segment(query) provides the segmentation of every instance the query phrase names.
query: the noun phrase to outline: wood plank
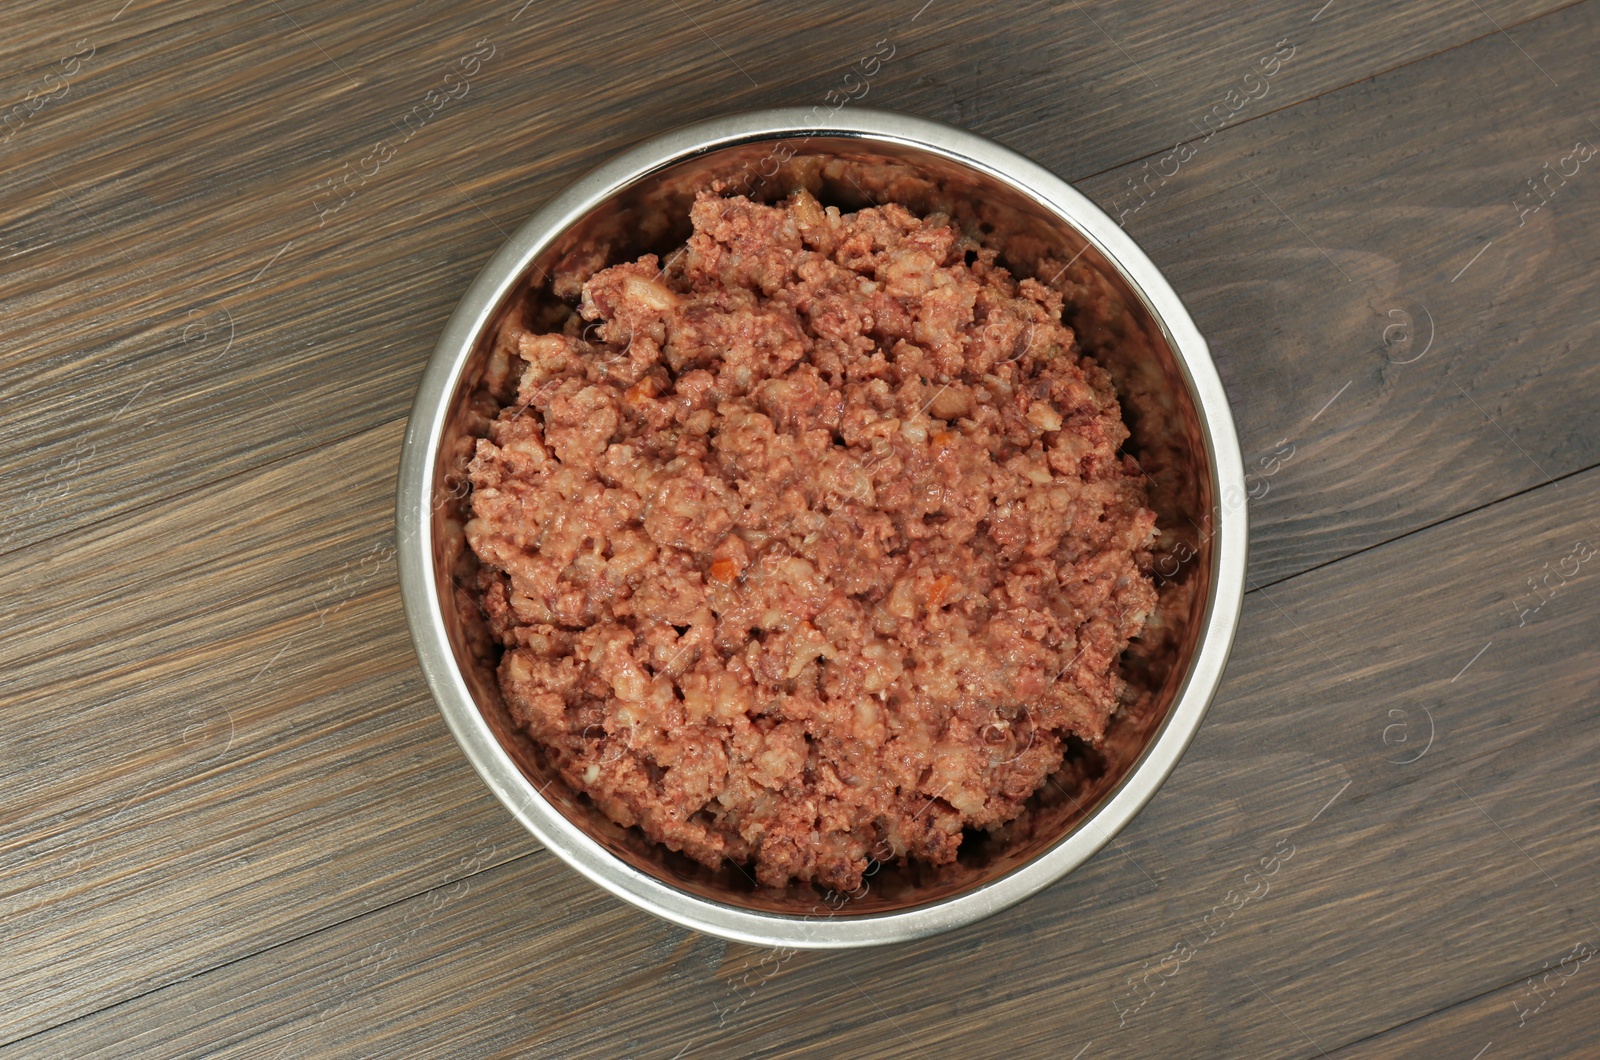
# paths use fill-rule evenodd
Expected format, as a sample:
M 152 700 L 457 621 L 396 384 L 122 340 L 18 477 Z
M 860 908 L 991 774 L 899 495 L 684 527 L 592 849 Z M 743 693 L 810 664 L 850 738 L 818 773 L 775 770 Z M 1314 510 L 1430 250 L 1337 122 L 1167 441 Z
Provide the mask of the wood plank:
M 1466 516 L 1249 596 L 1237 654 L 1207 723 L 1166 787 L 1111 847 L 1062 883 L 988 922 L 922 943 L 862 952 L 800 954 L 787 961 L 674 929 L 610 898 L 540 853 L 49 1030 L 0 1056 L 107 1055 L 131 1042 L 159 1055 L 454 1055 L 627 1056 L 972 1055 L 987 1053 L 1003 1027 L 1009 1055 L 1071 1055 L 1093 1041 L 1093 1056 L 1318 1054 L 1489 991 L 1594 936 L 1588 917 L 1600 894 L 1589 868 L 1600 851 L 1600 822 L 1586 809 L 1600 793 L 1590 765 L 1600 750 L 1595 558 L 1523 625 L 1507 604 L 1529 572 L 1569 554 L 1575 539 L 1600 544 L 1600 469 Z M 1130 984 L 1154 969 L 1144 995 Z
M 85 32 L 96 50 L 66 97 L 42 110 L 3 148 L 12 177 L 0 210 L 10 254 L 0 347 L 12 369 L 0 385 L 10 413 L 0 428 L 0 468 L 6 487 L 0 549 L 47 539 L 403 415 L 425 355 L 462 287 L 516 222 L 581 171 L 628 143 L 674 124 L 747 106 L 821 102 L 869 41 L 893 38 L 898 51 L 866 98 L 874 104 L 961 122 L 1030 152 L 1072 180 L 1177 142 L 1286 33 L 1300 50 L 1262 103 L 1281 107 L 1488 31 L 1487 15 L 1437 0 L 1397 14 L 1377 0 L 1343 3 L 1319 19 L 1257 0 L 1219 21 L 1205 6 L 1146 12 L 1122 2 L 1091 18 L 1077 5 L 1033 3 L 1000 20 L 981 6 L 934 8 L 915 20 L 861 3 L 837 5 L 820 24 L 811 13 L 776 19 L 753 8 L 657 8 L 610 19 L 537 4 L 509 23 L 506 4 L 458 4 L 447 23 L 403 5 L 283 6 L 246 18 L 227 6 L 195 5 L 182 18 L 131 11 L 65 35 L 50 18 L 27 23 L 17 54 L 54 56 Z M 478 39 L 497 47 L 455 112 L 441 114 L 335 215 L 317 213 L 325 183 L 368 152 Z M 1557 8 L 1550 0 L 1500 1 L 1492 17 L 1506 26 Z M 1144 48 L 1163 57 L 1149 79 L 1132 60 Z M 606 56 L 606 92 L 594 92 L 597 50 Z M 712 35 L 740 41 L 737 67 Z M 191 445 L 195 432 L 229 439 L 224 447 Z M 193 104 L 196 70 L 204 70 L 204 105 Z M 26 64 L 13 81 L 19 95 L 31 83 Z M 40 77 L 72 50 L 33 67 Z M 294 435 L 272 429 L 284 417 L 298 427 Z M 1008 56 L 993 69 L 981 57 Z
M 1600 431 L 1590 414 L 1600 397 L 1600 361 L 1594 354 L 1600 323 L 1591 311 L 1593 275 L 1600 270 L 1600 163 L 1590 160 L 1541 210 L 1519 217 L 1512 198 L 1539 205 L 1526 183 L 1550 166 L 1575 166 L 1574 142 L 1600 145 L 1579 88 L 1554 89 L 1499 35 L 1220 134 L 1125 222 L 1186 299 L 1212 346 L 1238 422 L 1247 462 L 1265 495 L 1251 505 L 1251 576 L 1260 585 L 1403 534 L 1428 523 L 1600 463 Z M 1600 30 L 1600 8 L 1586 3 L 1519 30 L 1518 39 L 1565 86 L 1582 85 L 1590 42 Z M 1108 207 L 1140 165 L 1085 182 L 1084 189 Z M 1276 474 L 1263 474 L 1263 463 L 1286 443 L 1295 449 Z
M 426 128 L 387 175 L 319 229 L 310 193 L 455 58 L 454 41 L 508 24 L 506 5 L 470 4 L 440 19 L 405 7 L 284 7 L 285 19 L 196 6 L 180 17 L 129 7 L 108 37 L 104 74 L 1 150 L 13 176 L 0 211 L 7 276 L 0 445 L 7 607 L 0 769 L 12 783 L 0 845 L 0 942 L 7 956 L 6 1038 L 128 1001 L 66 1028 L 103 1028 L 192 987 L 178 980 L 454 880 L 476 856 L 493 865 L 532 849 L 459 760 L 411 665 L 386 547 L 399 422 L 422 359 L 456 295 L 511 224 L 596 158 L 663 126 L 748 104 L 812 101 L 882 25 L 882 11 L 857 4 L 823 27 L 742 7 L 687 6 L 699 29 L 665 8 L 596 28 L 561 8 L 529 8 L 463 109 Z M 1254 508 L 1257 580 L 1271 581 L 1594 462 L 1592 358 L 1585 358 L 1593 208 L 1581 177 L 1510 237 L 1496 236 L 1512 188 L 1567 146 L 1574 96 L 1540 92 L 1517 47 L 1494 33 L 1462 49 L 1220 134 L 1129 224 L 1185 293 L 1215 343 L 1252 457 L 1284 436 L 1308 442 Z M 1151 807 L 1152 840 L 1098 861 L 1040 927 L 1026 913 L 892 958 L 797 958 L 773 981 L 793 984 L 733 1041 L 777 1053 L 787 1041 L 865 1045 L 885 1027 L 872 1010 L 844 1016 L 803 999 L 852 997 L 845 969 L 880 1000 L 878 966 L 921 1043 L 986 1044 L 973 996 L 919 997 L 914 982 L 934 961 L 977 954 L 985 968 L 1021 969 L 1068 1012 L 1110 1008 L 1104 991 L 1049 965 L 1062 955 L 1118 977 L 1107 950 L 1159 957 L 1171 940 L 1129 929 L 1137 895 L 1177 882 L 1219 898 L 1270 822 L 1258 768 L 1211 748 L 1171 789 L 1206 806 Z M 1143 80 L 1073 8 L 1034 5 L 1011 20 L 954 8 L 897 56 L 871 102 L 958 120 L 1022 147 L 1071 177 L 1126 159 L 1128 85 Z M 1286 69 L 1328 87 L 1465 35 L 1476 14 L 1436 5 L 1402 14 L 1339 4 Z M 1141 121 L 1185 122 L 1235 78 L 1222 53 L 1241 54 L 1283 9 L 1209 28 L 1210 11 L 1137 16 L 1126 6 L 1094 9 L 1099 23 L 1124 43 L 1159 16 L 1175 29 L 1150 31 L 1185 87 L 1138 104 Z M 1282 605 L 1307 629 L 1380 660 L 1365 695 L 1385 701 L 1438 640 L 1394 646 L 1369 630 L 1300 615 L 1275 587 L 1255 597 L 1241 658 L 1260 650 L 1258 686 L 1316 688 L 1320 654 L 1273 624 Z M 1317 804 L 1346 778 L 1333 738 L 1312 756 L 1258 699 L 1243 696 L 1245 716 L 1221 732 L 1265 751 L 1293 798 Z M 1322 336 L 1368 334 L 1369 361 L 1403 296 L 1430 307 L 1457 345 L 1414 363 L 1345 374 Z M 709 1000 L 683 985 L 611 1030 L 613 995 L 572 990 L 587 1008 L 549 1031 L 564 1047 L 635 1050 L 672 1014 L 708 1011 Z M 1518 44 L 1569 85 L 1597 19 L 1591 3 L 1512 31 Z M 1186 1001 L 1171 1025 L 1239 1026 L 1244 1041 L 1276 1042 L 1221 960 L 1214 995 Z M 666 928 L 590 894 L 614 946 L 687 946 Z M 1454 978 L 1361 1013 L 1373 1033 L 1465 996 Z M 589 892 L 542 855 L 494 871 L 535 897 Z M 1593 692 L 1563 659 L 1528 648 L 1540 690 Z M 1408 813 L 1438 812 L 1401 787 L 1375 802 L 1395 823 L 1358 839 L 1390 842 Z M 1387 589 L 1393 566 L 1340 566 L 1349 602 Z M 1316 988 L 1256 977 L 1300 1022 Z M 762 87 L 745 90 L 700 29 L 730 41 Z M 1365 884 L 1333 869 L 1317 900 L 1345 908 Z M 1301 224 L 1353 278 L 1344 286 L 1287 279 L 1334 272 L 1294 225 Z M 1084 185 L 1110 206 L 1140 168 L 1127 166 Z M 400 1049 L 418 998 L 385 993 Z M 592 923 L 558 951 L 568 976 L 596 940 Z M 273 980 L 298 948 L 236 965 Z M 641 955 L 621 997 L 661 986 Z M 1497 778 L 1501 802 L 1531 798 L 1527 776 Z M 1432 884 L 1450 885 L 1450 846 L 1433 843 Z M 292 946 L 328 946 L 342 969 L 347 936 L 325 932 Z M 1023 55 L 983 79 L 966 74 L 983 55 Z M 1528 776 L 1560 775 L 1571 749 L 1559 745 Z M 1513 752 L 1506 733 L 1482 724 L 1483 754 Z M 1003 1006 L 1020 1015 L 1026 992 L 1008 969 Z M 1362 864 L 1353 838 L 1316 865 Z M 1463 812 L 1446 833 L 1487 860 L 1490 847 L 1465 836 Z M 1414 255 L 1439 226 L 1463 243 Z M 1072 932 L 1085 909 L 1100 936 L 1093 947 Z M 1452 285 L 1480 235 L 1497 241 Z M 1502 25 L 1536 6 L 1487 5 Z M 1509 117 L 1494 114 L 1506 84 L 1519 88 Z M 1324 414 L 1310 415 L 1344 378 L 1352 384 Z M 1065 1024 L 1041 1023 L 1025 1042 L 1040 1045 Z M 1175 855 L 1164 843 L 1185 828 L 1194 838 Z M 1505 607 L 1537 562 L 1501 589 Z M 991 986 L 972 969 L 951 990 Z M 1347 194 L 1318 200 L 1331 172 Z M 442 981 L 470 974 L 448 958 Z
M 0 1035 L 8 1039 L 423 890 L 463 873 L 463 860 L 494 864 L 536 848 L 472 773 L 440 721 L 410 653 L 394 572 L 391 509 L 399 425 L 386 425 L 205 492 L 160 504 L 115 529 L 0 557 L 12 635 L 0 643 L 0 774 L 7 778 L 7 820 L 0 834 L 0 929 L 6 960 Z
M 1592 928 L 1586 936 L 1581 933 L 1570 946 L 1559 947 L 1515 982 L 1350 1046 L 1333 1054 L 1342 1058 L 1457 1054 L 1475 1059 L 1505 1056 L 1533 1056 L 1592 1055 L 1600 1050 L 1600 1028 L 1592 1017 L 1600 1000 L 1592 958 L 1600 933 Z

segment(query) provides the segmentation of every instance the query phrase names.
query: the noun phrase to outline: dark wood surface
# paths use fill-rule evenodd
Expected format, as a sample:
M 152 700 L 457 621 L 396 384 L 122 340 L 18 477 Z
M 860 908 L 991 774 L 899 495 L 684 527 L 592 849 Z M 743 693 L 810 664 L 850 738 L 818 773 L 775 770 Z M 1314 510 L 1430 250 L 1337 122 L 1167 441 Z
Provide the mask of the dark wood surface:
M 1600 548 L 1599 156 L 1530 191 L 1583 141 L 1600 146 L 1600 4 L 1525 0 L 1194 3 L 832 4 L 252 4 L 14 2 L 0 49 L 2 99 L 0 159 L 0 585 L 0 1056 L 1044 1056 L 1583 1056 L 1600 1050 L 1600 888 L 1596 883 L 1600 560 L 1582 564 L 1537 611 L 1528 582 L 1558 569 L 1578 541 Z M 1161 793 L 1112 845 L 1062 883 L 992 920 L 917 945 L 785 959 L 669 926 L 606 896 L 541 849 L 483 789 L 439 720 L 411 654 L 396 585 L 391 501 L 404 415 L 423 363 L 452 305 L 507 232 L 580 172 L 637 139 L 685 121 L 748 107 L 816 103 L 882 40 L 895 45 L 865 102 L 958 123 L 1030 154 L 1125 219 L 1210 337 L 1250 462 L 1290 441 L 1295 451 L 1252 505 L 1250 593 L 1228 676 L 1201 733 Z M 492 47 L 465 96 L 441 111 L 334 213 L 326 189 L 473 49 Z M 1285 40 L 1293 50 L 1262 97 L 1209 136 L 1203 117 Z M 1214 925 L 1247 869 L 1293 845 L 1268 891 Z M 1161 961 L 1180 943 L 1196 951 L 1167 978 Z

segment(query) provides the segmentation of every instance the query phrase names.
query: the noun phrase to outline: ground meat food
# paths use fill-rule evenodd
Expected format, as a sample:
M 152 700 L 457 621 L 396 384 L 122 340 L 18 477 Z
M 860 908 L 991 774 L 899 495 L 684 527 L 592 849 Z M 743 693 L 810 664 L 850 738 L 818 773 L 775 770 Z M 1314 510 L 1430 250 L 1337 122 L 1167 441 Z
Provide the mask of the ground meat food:
M 1000 828 L 1060 766 L 1068 737 L 1098 743 L 1119 700 L 1118 657 L 1156 605 L 1147 568 L 1155 523 L 1137 466 L 1118 449 L 1127 436 L 1109 376 L 1076 352 L 1058 292 L 1032 278 L 1017 280 L 940 215 L 921 219 L 894 203 L 845 215 L 801 191 L 776 207 L 707 192 L 692 207 L 693 237 L 663 262 L 652 256 L 594 273 L 562 333 L 513 335 L 524 367 L 516 400 L 499 413 L 472 458 L 469 544 L 481 560 L 481 606 L 504 649 L 498 675 L 510 712 L 574 789 L 585 793 L 612 819 L 714 868 L 729 859 L 770 887 L 798 881 L 852 891 L 873 858 L 952 862 L 966 828 Z

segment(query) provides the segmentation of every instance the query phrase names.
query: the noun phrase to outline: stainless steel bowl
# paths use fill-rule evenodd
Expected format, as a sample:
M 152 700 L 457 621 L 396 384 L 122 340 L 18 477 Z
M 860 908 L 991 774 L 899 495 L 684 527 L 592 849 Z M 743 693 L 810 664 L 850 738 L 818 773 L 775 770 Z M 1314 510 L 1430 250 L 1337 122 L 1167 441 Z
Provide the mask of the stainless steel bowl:
M 814 111 L 781 109 L 724 117 L 678 129 L 633 148 L 579 180 L 539 211 L 507 241 L 460 300 L 423 374 L 404 442 L 397 513 L 402 594 L 420 663 L 449 728 L 488 786 L 547 848 L 600 886 L 645 910 L 697 930 L 756 945 L 839 948 L 905 941 L 965 925 L 1012 905 L 1052 883 L 1094 854 L 1149 801 L 1191 740 L 1219 683 L 1237 623 L 1244 582 L 1246 539 L 1242 462 L 1229 408 L 1204 341 L 1174 291 L 1130 238 L 1088 199 L 1030 160 L 970 132 L 900 114 L 849 109 L 819 119 Z M 556 776 L 539 750 L 509 719 L 493 676 L 497 653 L 464 589 L 476 563 L 462 534 L 465 464 L 493 409 L 483 392 L 497 332 L 509 312 L 560 311 L 550 278 L 578 264 L 627 260 L 682 243 L 692 194 L 716 178 L 740 192 L 776 200 L 799 184 L 845 209 L 867 205 L 868 188 L 922 212 L 946 212 L 1000 251 L 1003 264 L 1064 289 L 1079 342 L 1112 373 L 1132 436 L 1126 447 L 1146 471 L 1161 530 L 1160 603 L 1148 629 L 1120 661 L 1134 695 L 1115 718 L 1101 748 L 1080 747 L 1004 834 L 968 836 L 958 862 L 941 868 L 892 863 L 851 895 L 823 894 L 807 886 L 763 890 L 729 867 L 713 872 L 611 823 Z

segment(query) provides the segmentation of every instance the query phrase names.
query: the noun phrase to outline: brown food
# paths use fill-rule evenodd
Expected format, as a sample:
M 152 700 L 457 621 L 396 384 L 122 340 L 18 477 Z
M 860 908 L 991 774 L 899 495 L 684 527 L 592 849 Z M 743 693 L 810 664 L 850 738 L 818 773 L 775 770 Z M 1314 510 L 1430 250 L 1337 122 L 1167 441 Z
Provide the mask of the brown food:
M 593 274 L 562 333 L 505 335 L 524 363 L 517 400 L 494 419 L 472 462 L 469 543 L 481 560 L 481 606 L 504 650 L 498 674 L 510 711 L 574 789 L 586 793 L 611 818 L 714 868 L 729 859 L 771 887 L 795 880 L 853 891 L 873 858 L 952 862 L 966 828 L 1000 828 L 1060 766 L 1068 737 L 1098 743 L 1119 700 L 1118 658 L 1157 602 L 1147 571 L 1155 524 L 1136 465 L 1118 452 L 1127 435 L 1107 373 L 1076 352 L 1057 291 L 1033 279 L 1017 280 L 941 216 L 923 219 L 894 204 L 843 215 L 801 191 L 779 207 L 705 193 L 692 208 L 693 237 L 663 265 L 653 255 Z

